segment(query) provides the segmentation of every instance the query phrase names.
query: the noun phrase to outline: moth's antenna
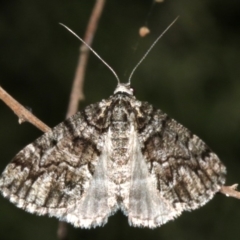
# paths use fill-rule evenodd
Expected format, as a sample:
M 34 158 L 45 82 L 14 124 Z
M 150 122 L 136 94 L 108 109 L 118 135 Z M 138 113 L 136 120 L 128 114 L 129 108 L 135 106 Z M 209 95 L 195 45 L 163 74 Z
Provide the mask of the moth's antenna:
M 173 22 L 166 28 L 154 42 L 147 51 L 141 59 L 133 69 L 129 77 L 129 80 L 128 82 L 130 85 L 131 79 L 133 75 L 136 70 L 146 57 L 156 44 L 159 40 L 171 27 L 177 20 L 180 17 L 176 17 L 178 18 L 175 18 Z
M 107 69 L 110 69 L 116 78 L 118 82 L 119 85 L 120 83 L 120 81 L 118 76 L 111 66 L 105 62 L 96 52 L 96 51 L 91 48 L 85 41 L 74 32 L 68 27 L 65 25 L 61 23 L 58 23 L 64 27 L 76 37 L 91 50 L 95 55 L 96 56 L 109 68 Z

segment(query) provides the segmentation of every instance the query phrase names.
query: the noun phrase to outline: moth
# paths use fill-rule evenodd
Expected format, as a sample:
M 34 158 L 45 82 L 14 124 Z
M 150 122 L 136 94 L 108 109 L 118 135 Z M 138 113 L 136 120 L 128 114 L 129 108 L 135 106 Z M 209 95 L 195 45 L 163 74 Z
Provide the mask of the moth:
M 76 227 L 89 228 L 105 225 L 109 217 L 120 209 L 128 218 L 129 224 L 136 227 L 142 227 L 155 228 L 178 217 L 184 211 L 189 211 L 199 208 L 209 201 L 225 182 L 226 169 L 217 156 L 202 140 L 162 111 L 153 107 L 151 104 L 137 100 L 129 83 L 121 83 L 118 79 L 118 84 L 112 96 L 107 99 L 90 105 L 55 127 L 21 150 L 7 166 L 0 178 L 0 190 L 3 196 L 7 198 L 17 206 L 31 213 L 53 216 L 70 223 Z M 161 36 L 161 34 L 136 67 L 139 65 Z M 97 55 L 94 50 L 90 49 Z

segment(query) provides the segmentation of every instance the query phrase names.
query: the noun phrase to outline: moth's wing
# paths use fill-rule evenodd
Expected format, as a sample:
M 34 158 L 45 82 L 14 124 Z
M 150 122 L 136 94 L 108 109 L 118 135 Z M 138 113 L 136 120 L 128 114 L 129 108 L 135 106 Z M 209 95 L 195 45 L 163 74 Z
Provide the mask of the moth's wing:
M 87 123 L 86 116 L 80 113 L 78 113 L 57 126 L 20 151 L 7 166 L 0 178 L 0 190 L 4 196 L 19 207 L 24 209 L 32 213 L 43 215 L 47 214 L 68 222 L 73 224 L 74 226 L 87 228 L 105 224 L 110 213 L 107 203 L 108 198 L 107 194 L 106 167 L 106 151 L 97 143 L 101 141 L 101 137 L 95 128 Z
M 153 228 L 159 226 L 180 215 L 182 211 L 186 210 L 190 211 L 203 205 L 209 201 L 225 182 L 226 169 L 215 153 L 213 153 L 205 143 L 183 126 L 167 116 L 166 114 L 159 110 L 154 110 L 150 104 L 142 103 L 138 110 L 138 135 L 136 138 L 136 151 L 133 155 L 132 176 L 130 187 L 129 208 L 129 220 L 132 225 L 137 226 L 149 227 Z M 144 120 L 141 116 L 150 116 Z
M 163 197 L 159 192 L 156 185 L 156 179 L 153 173 L 149 171 L 146 158 L 143 155 L 141 149 L 141 145 L 136 135 L 134 139 L 135 145 L 133 151 L 131 169 L 132 174 L 130 182 L 129 203 L 129 208 L 127 209 L 129 224 L 134 226 L 141 227 L 145 227 L 154 228 L 161 225 L 179 215 L 179 213 L 171 204 L 168 200 Z

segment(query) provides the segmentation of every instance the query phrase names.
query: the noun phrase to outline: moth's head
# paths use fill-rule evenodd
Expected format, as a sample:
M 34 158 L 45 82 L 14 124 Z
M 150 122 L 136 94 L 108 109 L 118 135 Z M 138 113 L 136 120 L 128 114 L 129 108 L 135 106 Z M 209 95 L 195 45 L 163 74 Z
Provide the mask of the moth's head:
M 126 84 L 122 83 L 119 83 L 116 88 L 114 92 L 114 94 L 121 92 L 128 93 L 126 94 L 133 95 L 133 88 L 131 88 L 130 83 L 124 83 Z

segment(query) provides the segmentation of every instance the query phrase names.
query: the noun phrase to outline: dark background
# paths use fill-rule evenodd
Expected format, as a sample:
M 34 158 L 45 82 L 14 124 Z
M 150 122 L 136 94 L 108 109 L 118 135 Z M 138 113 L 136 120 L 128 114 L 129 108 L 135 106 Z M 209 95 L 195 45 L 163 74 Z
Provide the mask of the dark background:
M 139 100 L 147 101 L 160 108 L 198 135 L 218 154 L 228 169 L 227 184 L 240 183 L 240 29 L 240 0 L 193 0 L 168 0 L 158 5 L 149 0 L 109 0 L 106 4 L 92 47 L 115 69 L 122 81 L 126 82 L 132 69 L 160 33 L 179 15 L 179 20 L 164 36 L 137 70 L 132 79 L 132 84 L 136 90 L 136 95 Z M 0 85 L 25 106 L 29 106 L 38 117 L 51 127 L 62 121 L 65 117 L 72 82 L 78 58 L 80 42 L 57 23 L 63 22 L 81 36 L 83 36 L 95 1 L 79 0 L 66 1 L 60 0 L 8 0 L 0 2 Z M 218 194 L 207 205 L 191 213 L 185 212 L 181 217 L 154 230 L 129 227 L 126 217 L 119 213 L 109 218 L 107 225 L 90 230 L 75 229 L 69 225 L 69 239 L 138 239 L 164 239 L 239 239 L 240 215 L 240 201 Z M 6 199 L 0 196 L 0 239 L 46 240 L 55 239 L 58 222 L 55 218 L 39 217 L 25 212 L 17 208 Z M 17 118 L 5 104 L 0 101 L 0 171 L 2 171 L 15 154 L 34 139 L 41 135 L 40 131 L 28 123 L 18 125 Z M 116 81 L 112 74 L 95 56 L 91 55 L 86 76 L 84 90 L 86 98 L 80 107 L 98 101 L 111 95 L 116 85 Z M 143 39 L 138 36 L 138 28 L 147 23 L 152 33 Z

